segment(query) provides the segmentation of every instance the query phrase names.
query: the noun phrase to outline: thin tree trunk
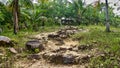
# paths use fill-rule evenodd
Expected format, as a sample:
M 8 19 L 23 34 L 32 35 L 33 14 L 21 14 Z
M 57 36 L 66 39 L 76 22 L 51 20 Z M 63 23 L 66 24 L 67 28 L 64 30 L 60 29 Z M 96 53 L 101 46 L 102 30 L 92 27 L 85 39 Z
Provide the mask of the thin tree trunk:
M 106 4 L 106 32 L 110 32 L 110 26 L 109 22 L 108 9 L 108 0 L 105 0 Z
M 20 0 L 14 0 L 13 12 L 13 16 L 14 20 L 13 19 L 14 25 L 14 34 L 17 34 L 18 30 L 19 31 L 18 18 L 18 10 L 19 12 L 18 7 L 18 1 Z

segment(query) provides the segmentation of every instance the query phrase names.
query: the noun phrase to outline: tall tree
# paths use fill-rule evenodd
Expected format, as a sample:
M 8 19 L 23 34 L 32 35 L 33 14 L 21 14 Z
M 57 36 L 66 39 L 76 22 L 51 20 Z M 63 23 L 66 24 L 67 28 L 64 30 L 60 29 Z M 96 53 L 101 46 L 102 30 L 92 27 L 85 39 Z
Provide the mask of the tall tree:
M 11 2 L 10 5 L 10 6 L 12 9 L 13 13 L 13 17 L 14 29 L 14 34 L 17 34 L 19 30 L 19 24 L 18 26 L 19 21 L 19 17 L 20 9 L 20 5 L 23 5 L 27 7 L 31 6 L 32 4 L 31 0 L 19 0 L 21 1 L 17 0 L 7 0 Z M 20 1 L 21 3 L 22 4 L 19 3 Z
M 13 17 L 14 21 L 13 19 L 14 25 L 14 34 L 18 34 L 17 33 L 19 29 L 18 22 L 19 22 L 18 19 L 18 14 L 19 10 L 18 9 L 19 5 L 18 4 L 19 0 L 14 0 L 13 3 L 14 3 L 13 8 L 13 15 L 14 19 Z
M 108 9 L 108 0 L 105 0 L 106 4 L 106 31 L 109 32 L 110 32 L 110 26 L 109 22 Z

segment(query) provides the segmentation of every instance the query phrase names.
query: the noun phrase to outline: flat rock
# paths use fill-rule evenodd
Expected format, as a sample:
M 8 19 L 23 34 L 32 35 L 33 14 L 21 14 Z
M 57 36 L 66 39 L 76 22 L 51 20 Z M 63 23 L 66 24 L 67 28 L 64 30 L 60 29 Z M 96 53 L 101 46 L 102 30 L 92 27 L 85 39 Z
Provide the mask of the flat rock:
M 63 40 L 58 38 L 57 37 L 55 45 L 61 45 L 65 44 Z
M 27 58 L 31 60 L 34 59 L 39 60 L 40 59 L 40 55 L 36 54 L 30 54 L 32 55 L 28 55 Z
M 38 40 L 33 40 L 26 42 L 26 48 L 29 50 L 35 51 L 35 49 L 39 49 L 40 51 L 44 50 L 44 47 L 42 43 Z
M 60 50 L 72 50 L 72 47 L 70 46 L 60 46 Z
M 5 54 L 1 53 L 0 52 L 0 56 L 3 56 Z
M 75 60 L 75 56 L 71 54 L 66 54 L 68 55 L 63 55 L 63 64 L 72 64 L 76 63 Z
M 87 55 L 86 54 L 82 55 L 83 54 L 78 54 L 77 52 L 71 51 L 67 51 L 63 52 L 47 52 L 43 54 L 43 58 L 48 61 L 52 63 L 63 64 L 78 64 L 80 62 L 88 61 L 86 58 Z M 84 60 L 84 58 L 85 58 L 85 59 Z M 89 58 L 88 57 L 88 59 L 89 59 Z
M 48 39 L 54 39 L 59 37 L 59 35 L 57 34 L 49 34 L 48 37 Z
M 5 36 L 0 36 L 0 41 L 6 41 L 4 42 L 8 43 L 12 40 L 11 39 Z
M 11 39 L 5 36 L 0 36 L 0 46 L 4 46 L 9 47 L 10 46 L 14 46 L 14 45 L 11 40 Z
M 19 53 L 13 48 L 9 48 L 10 52 L 14 53 L 15 54 Z

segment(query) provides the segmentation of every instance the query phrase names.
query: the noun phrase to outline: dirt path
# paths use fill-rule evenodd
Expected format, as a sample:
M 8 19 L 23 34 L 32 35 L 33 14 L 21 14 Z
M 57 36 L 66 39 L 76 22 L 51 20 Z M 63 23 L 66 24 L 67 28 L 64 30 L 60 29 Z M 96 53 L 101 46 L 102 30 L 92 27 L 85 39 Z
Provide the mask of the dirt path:
M 85 65 L 66 65 L 56 64 L 58 65 L 54 64 L 48 63 L 44 60 L 40 59 L 42 60 L 36 61 L 26 61 L 22 62 L 24 61 L 20 62 L 22 61 L 17 62 L 16 67 L 17 68 L 85 68 Z M 86 66 L 87 66 L 87 65 L 86 64 Z
M 79 41 L 75 40 L 74 40 L 71 38 L 62 39 L 62 40 L 58 37 L 56 41 L 56 37 L 54 38 L 52 37 L 56 36 L 57 32 L 51 32 L 49 33 L 43 33 L 36 35 L 33 36 L 33 38 L 41 40 L 42 39 L 44 39 L 44 41 L 47 40 L 47 43 L 44 44 L 45 48 L 45 50 L 39 53 L 38 54 L 38 55 L 43 56 L 40 60 L 32 59 L 34 60 L 27 60 L 27 59 L 16 62 L 16 68 L 86 68 L 87 64 L 88 66 L 88 61 L 91 56 L 91 55 L 95 54 L 92 52 L 95 52 L 95 49 L 91 49 L 91 50 L 87 52 L 81 51 L 81 49 L 85 49 L 86 48 L 87 50 L 87 46 L 89 49 L 89 46 L 87 45 L 78 47 L 79 43 Z M 48 35 L 51 35 L 49 34 L 54 35 L 51 37 L 53 38 L 48 40 Z M 83 30 L 85 31 L 80 31 L 82 32 L 86 32 L 89 30 Z M 58 63 L 59 64 L 54 64 L 54 63 Z M 69 32 L 68 35 L 70 32 L 69 30 Z M 59 36 L 61 35 L 60 33 Z M 75 31 L 74 29 L 73 31 Z M 66 32 L 65 34 L 67 34 Z M 61 58 L 62 56 L 62 60 Z M 45 57 L 47 58 L 44 58 Z M 64 64 L 61 64 L 62 63 Z

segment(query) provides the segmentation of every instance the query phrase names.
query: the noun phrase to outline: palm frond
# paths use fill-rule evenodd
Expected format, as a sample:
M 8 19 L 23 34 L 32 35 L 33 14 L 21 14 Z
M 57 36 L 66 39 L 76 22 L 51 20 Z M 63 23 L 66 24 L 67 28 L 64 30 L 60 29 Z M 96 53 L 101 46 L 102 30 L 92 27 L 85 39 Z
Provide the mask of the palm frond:
M 31 0 L 20 0 L 20 5 L 24 5 L 23 6 L 28 8 L 30 7 L 33 8 L 33 4 Z

